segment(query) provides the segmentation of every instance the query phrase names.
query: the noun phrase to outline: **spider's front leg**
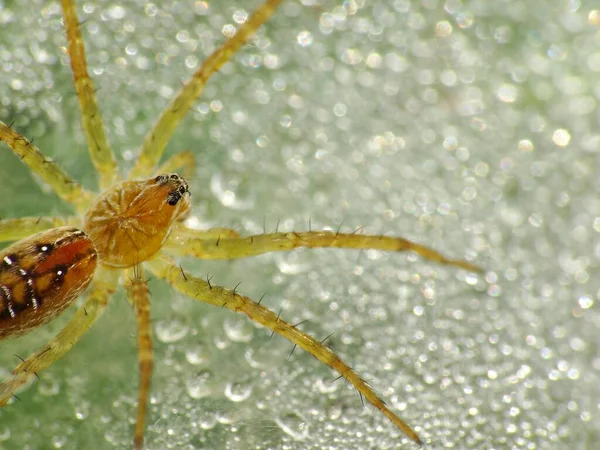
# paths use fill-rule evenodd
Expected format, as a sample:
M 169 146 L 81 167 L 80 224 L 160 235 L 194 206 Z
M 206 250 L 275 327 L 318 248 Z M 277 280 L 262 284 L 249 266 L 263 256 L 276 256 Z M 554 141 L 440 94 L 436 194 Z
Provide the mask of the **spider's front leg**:
M 4 405 L 18 389 L 32 379 L 39 372 L 47 368 L 70 350 L 101 315 L 105 308 L 110 297 L 116 289 L 116 273 L 99 269 L 90 292 L 86 300 L 63 329 L 47 344 L 26 359 L 13 370 L 13 377 L 0 385 L 0 406 Z
M 459 267 L 469 271 L 479 272 L 483 270 L 469 261 L 448 258 L 435 250 L 399 237 L 391 237 L 379 235 L 364 235 L 356 233 L 343 233 L 328 231 L 283 232 L 255 235 L 247 237 L 231 236 L 226 235 L 227 229 L 218 229 L 217 234 L 213 230 L 203 231 L 196 231 L 187 229 L 183 232 L 173 232 L 163 247 L 175 254 L 184 256 L 192 256 L 202 259 L 232 259 L 243 258 L 276 251 L 288 251 L 299 247 L 320 248 L 371 249 L 400 252 L 409 251 L 415 252 L 425 259 L 445 265 Z
M 169 158 L 157 169 L 155 171 L 153 176 L 157 176 L 161 174 L 174 172 L 182 174 L 184 178 L 189 179 L 193 178 L 194 174 L 194 168 L 197 166 L 193 152 L 189 151 L 182 151 L 173 155 Z
M 82 125 L 86 136 L 91 160 L 99 175 L 101 189 L 105 190 L 119 179 L 115 157 L 109 145 L 96 98 L 94 84 L 88 72 L 84 46 L 80 28 L 80 22 L 77 16 L 73 0 L 62 0 L 62 5 L 68 44 L 67 48 L 69 54 L 74 83 L 81 110 Z
M 213 74 L 219 70 L 250 38 L 275 12 L 282 0 L 265 0 L 239 28 L 234 36 L 228 39 L 225 43 L 206 58 L 201 66 L 187 82 L 163 112 L 151 130 L 146 136 L 137 161 L 130 174 L 129 179 L 143 178 L 152 173 L 159 161 L 169 140 L 196 100 L 205 89 L 206 84 Z
M 240 238 L 239 232 L 231 228 L 211 228 L 207 230 L 198 230 L 189 228 L 181 223 L 174 223 L 170 236 L 165 244 L 167 248 L 171 248 L 170 245 L 177 247 L 183 246 L 182 242 L 189 242 L 196 239 L 216 241 L 217 239 L 234 238 Z
M 148 264 L 151 271 L 154 275 L 167 281 L 178 291 L 194 299 L 219 307 L 223 307 L 235 312 L 245 313 L 251 320 L 260 324 L 287 339 L 339 373 L 365 398 L 394 423 L 405 435 L 421 446 L 422 442 L 414 430 L 390 410 L 368 384 L 359 376 L 338 356 L 321 342 L 300 330 L 295 326 L 281 319 L 278 314 L 234 291 L 210 284 L 210 282 L 183 272 L 181 268 L 177 266 L 167 256 L 151 260 Z

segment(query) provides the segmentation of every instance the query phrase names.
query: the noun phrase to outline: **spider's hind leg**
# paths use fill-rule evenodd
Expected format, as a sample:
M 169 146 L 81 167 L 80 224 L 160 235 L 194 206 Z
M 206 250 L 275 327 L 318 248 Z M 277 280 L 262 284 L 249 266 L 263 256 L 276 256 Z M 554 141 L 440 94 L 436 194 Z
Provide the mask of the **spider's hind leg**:
M 219 307 L 246 314 L 251 320 L 275 332 L 309 353 L 314 357 L 340 374 L 366 399 L 372 404 L 401 430 L 405 435 L 421 446 L 422 442 L 414 430 L 388 408 L 384 401 L 375 393 L 373 389 L 330 349 L 321 342 L 280 318 L 277 314 L 258 303 L 234 291 L 210 284 L 210 282 L 184 272 L 169 259 L 164 257 L 151 260 L 148 264 L 152 273 L 158 277 L 164 279 L 178 291 L 194 299 Z
M 100 316 L 104 310 L 110 297 L 115 290 L 116 280 L 111 273 L 107 274 L 105 279 L 99 272 L 86 300 L 63 329 L 47 344 L 26 359 L 14 369 L 12 378 L 0 384 L 0 406 L 5 405 L 15 392 L 39 373 L 51 365 L 71 349 Z
M 0 242 L 14 241 L 22 239 L 34 234 L 53 228 L 69 225 L 77 226 L 81 220 L 76 217 L 23 217 L 17 218 L 0 220 Z

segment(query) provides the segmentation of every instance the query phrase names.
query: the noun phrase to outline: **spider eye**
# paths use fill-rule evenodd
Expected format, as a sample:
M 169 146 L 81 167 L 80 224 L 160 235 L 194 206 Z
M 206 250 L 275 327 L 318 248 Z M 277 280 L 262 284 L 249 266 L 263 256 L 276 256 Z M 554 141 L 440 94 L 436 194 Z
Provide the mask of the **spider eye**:
M 168 176 L 164 175 L 159 175 L 155 178 L 155 182 L 159 184 L 163 184 L 168 180 Z
M 172 206 L 174 206 L 178 203 L 182 196 L 179 194 L 180 193 L 176 191 L 169 194 L 168 193 L 167 199 L 167 203 Z
M 170 177 L 170 179 L 174 180 L 178 180 L 180 179 L 179 175 L 175 174 L 171 174 Z

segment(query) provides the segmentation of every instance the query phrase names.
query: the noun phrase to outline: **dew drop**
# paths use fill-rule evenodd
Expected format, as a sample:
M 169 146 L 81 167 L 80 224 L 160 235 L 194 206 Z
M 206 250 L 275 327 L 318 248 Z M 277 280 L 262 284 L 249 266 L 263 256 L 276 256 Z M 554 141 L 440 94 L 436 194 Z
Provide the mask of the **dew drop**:
M 79 420 L 83 420 L 87 418 L 89 414 L 89 406 L 90 406 L 88 402 L 82 402 L 76 406 L 75 409 L 75 417 Z
M 249 398 L 252 392 L 252 386 L 250 383 L 242 382 L 236 382 L 232 383 L 227 383 L 224 392 L 225 396 L 230 400 L 234 402 L 241 402 Z
M 217 418 L 214 412 L 206 410 L 198 412 L 196 417 L 198 425 L 201 429 L 206 430 L 210 430 L 214 428 L 217 424 Z
M 5 428 L 0 429 L 0 442 L 5 441 L 6 441 L 11 437 L 11 433 L 9 428 L 7 427 L 3 427 Z
M 41 395 L 48 396 L 54 396 L 58 394 L 60 390 L 60 386 L 58 381 L 54 379 L 46 377 L 47 378 L 43 378 L 39 384 L 39 391 Z
M 67 442 L 67 438 L 64 436 L 53 436 L 51 440 L 52 444 L 52 447 L 58 449 L 63 448 L 64 446 Z
M 213 392 L 210 385 L 213 378 L 214 378 L 212 372 L 205 370 L 192 375 L 186 380 L 186 389 L 189 396 L 195 399 L 199 399 L 208 396 Z
M 308 31 L 305 30 L 300 32 L 297 36 L 297 40 L 298 44 L 302 47 L 309 47 L 313 42 L 313 38 L 312 34 Z
M 320 378 L 316 381 L 315 386 L 320 393 L 325 394 L 329 394 L 334 392 L 337 391 L 339 384 L 331 381 L 333 380 L 331 379 L 327 381 L 326 381 Z
M 291 413 L 278 418 L 274 419 L 277 424 L 283 431 L 294 439 L 299 441 L 307 438 L 309 431 L 309 427 L 305 420 L 296 414 L 295 413 Z
M 234 342 L 250 342 L 253 336 L 253 330 L 252 326 L 249 322 L 245 320 L 241 320 L 234 316 L 235 317 L 230 317 L 225 320 L 223 325 L 225 333 L 230 340 Z
M 195 365 L 200 365 L 204 363 L 209 357 L 209 353 L 204 345 L 199 344 L 186 349 L 185 354 L 186 359 L 190 364 Z
M 245 358 L 248 363 L 252 368 L 259 369 L 266 369 L 271 367 L 273 363 L 273 351 L 266 346 L 264 346 L 257 349 L 249 348 L 245 353 Z
M 157 337 L 161 342 L 167 343 L 171 343 L 176 342 L 182 339 L 186 336 L 189 331 L 189 327 L 184 324 L 178 320 L 171 320 L 167 321 L 159 321 L 156 325 L 156 329 L 155 329 Z

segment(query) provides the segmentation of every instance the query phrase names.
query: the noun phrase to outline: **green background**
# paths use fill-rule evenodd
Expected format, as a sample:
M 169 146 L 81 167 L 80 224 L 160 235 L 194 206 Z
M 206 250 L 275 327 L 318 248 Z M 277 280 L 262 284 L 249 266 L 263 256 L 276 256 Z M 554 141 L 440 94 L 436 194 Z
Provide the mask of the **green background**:
M 600 70 L 600 3 L 571 1 L 307 1 L 287 1 L 272 22 L 213 80 L 169 145 L 168 151 L 193 150 L 199 163 L 190 180 L 196 222 L 204 226 L 231 226 L 246 234 L 278 229 L 326 228 L 402 235 L 457 257 L 471 256 L 488 270 L 480 277 L 422 261 L 412 255 L 332 250 L 307 250 L 229 262 L 181 261 L 188 270 L 239 290 L 256 299 L 266 293 L 264 303 L 291 322 L 309 319 L 301 328 L 320 338 L 334 332 L 330 345 L 381 393 L 394 411 L 415 427 L 429 448 L 593 448 L 600 439 L 600 357 L 598 346 L 600 319 L 598 269 L 600 210 L 598 173 Z M 327 368 L 299 350 L 288 359 L 291 345 L 227 311 L 198 304 L 151 279 L 156 362 L 146 440 L 148 449 L 365 449 L 414 448 L 380 413 L 360 403 L 359 396 Z M 170 2 L 166 7 L 131 1 L 80 3 L 79 10 L 90 67 L 110 140 L 125 173 L 153 120 L 182 83 L 223 38 L 223 33 L 256 2 Z M 131 447 L 137 388 L 135 318 L 121 291 L 115 296 L 103 318 L 70 353 L 18 396 L 22 399 L 0 410 L 0 449 L 118 449 Z M 97 186 L 80 128 L 59 8 L 56 3 L 0 1 L 0 119 L 11 123 L 88 188 Z M 71 210 L 30 174 L 5 146 L 0 152 L 0 217 L 71 214 Z M 0 343 L 0 375 L 5 379 L 14 365 L 55 333 L 68 315 L 26 337 Z

